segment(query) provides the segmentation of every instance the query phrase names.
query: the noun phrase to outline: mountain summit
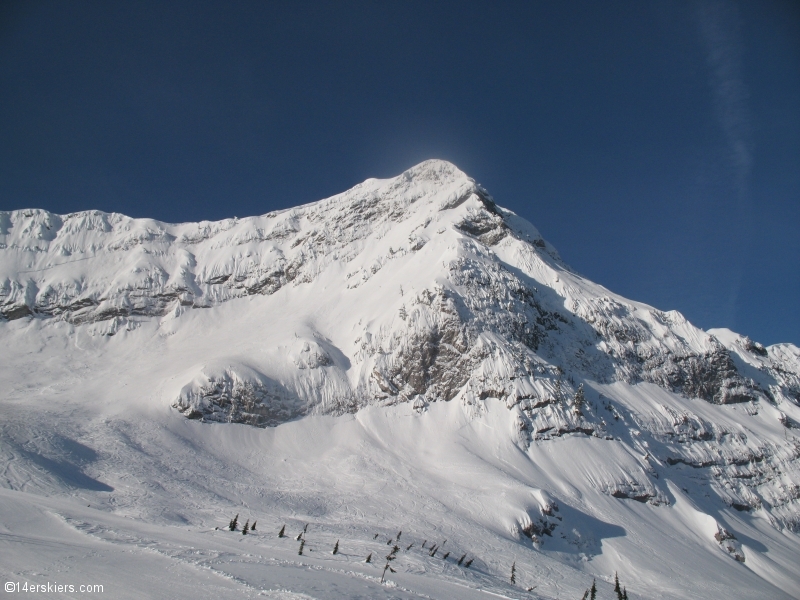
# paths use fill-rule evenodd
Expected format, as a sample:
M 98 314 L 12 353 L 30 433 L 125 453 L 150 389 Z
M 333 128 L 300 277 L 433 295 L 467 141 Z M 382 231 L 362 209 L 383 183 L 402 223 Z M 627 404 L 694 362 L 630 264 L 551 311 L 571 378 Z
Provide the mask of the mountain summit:
M 304 486 L 296 481 L 289 487 L 319 508 L 317 519 L 337 521 L 341 498 L 324 486 L 363 470 L 366 486 L 405 471 L 399 494 L 411 504 L 385 497 L 409 523 L 437 522 L 427 511 L 458 511 L 458 522 L 449 522 L 453 537 L 501 539 L 566 573 L 573 569 L 598 576 L 634 564 L 642 597 L 681 597 L 691 592 L 674 581 L 688 551 L 700 569 L 716 572 L 720 588 L 737 580 L 734 597 L 800 597 L 800 580 L 789 566 L 800 550 L 800 349 L 788 343 L 766 347 L 727 330 L 702 331 L 674 311 L 665 312 L 618 296 L 572 271 L 532 225 L 499 205 L 483 187 L 448 162 L 430 159 L 389 180 L 371 179 L 326 200 L 256 217 L 175 225 L 95 211 L 56 215 L 40 210 L 0 211 L 0 332 L 7 424 L 1 433 L 12 456 L 29 456 L 4 486 L 24 490 L 29 479 L 41 493 L 79 489 L 89 478 L 110 509 L 141 516 L 157 510 L 187 513 L 190 505 L 158 492 L 147 499 L 121 482 L 129 473 L 142 481 L 159 480 L 173 468 L 147 462 L 148 447 L 174 448 L 176 436 L 197 446 L 190 453 L 226 454 L 246 476 L 277 477 L 283 466 L 242 457 L 248 452 L 264 457 L 289 452 L 276 441 L 294 431 L 289 448 L 310 431 L 340 450 L 348 445 L 333 431 L 354 419 L 361 428 L 347 435 L 380 446 L 374 459 L 366 445 Z M 183 479 L 168 486 L 189 498 L 207 495 L 217 507 L 233 499 L 218 471 L 182 465 Z M 277 515 L 285 505 L 248 489 L 252 504 Z M 235 439 L 255 436 L 271 440 L 259 450 Z M 432 489 L 444 483 L 456 491 L 448 501 Z M 455 476 L 461 473 L 492 469 L 485 479 Z M 141 423 L 172 424 L 158 436 Z M 92 461 L 75 454 L 74 443 L 91 450 Z M 321 460 L 322 449 L 316 447 L 303 461 Z M 359 513 L 365 500 L 356 494 L 349 500 Z M 51 464 L 68 465 L 71 481 Z M 43 431 L 57 430 L 57 444 Z M 485 573 L 495 568 L 487 555 Z

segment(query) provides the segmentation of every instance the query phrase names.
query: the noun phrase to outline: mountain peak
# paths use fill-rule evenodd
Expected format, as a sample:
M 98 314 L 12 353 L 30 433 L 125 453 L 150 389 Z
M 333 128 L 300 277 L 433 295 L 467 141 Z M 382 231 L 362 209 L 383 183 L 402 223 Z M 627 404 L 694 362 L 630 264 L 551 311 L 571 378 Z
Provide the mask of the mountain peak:
M 307 493 L 328 472 L 332 481 L 316 488 L 312 511 L 327 519 L 329 507 L 362 506 L 366 488 L 342 482 L 380 481 L 374 492 L 395 518 L 397 506 L 427 529 L 457 513 L 461 531 L 478 531 L 463 551 L 491 557 L 502 538 L 511 556 L 525 545 L 541 568 L 542 560 L 611 572 L 626 561 L 645 580 L 671 586 L 688 553 L 710 573 L 743 576 L 742 561 L 771 578 L 782 572 L 786 589 L 798 589 L 798 578 L 789 568 L 800 542 L 789 548 L 783 530 L 800 531 L 800 440 L 800 351 L 793 346 L 764 346 L 728 331 L 703 332 L 681 316 L 623 298 L 569 270 L 528 222 L 497 205 L 483 188 L 448 161 L 430 159 L 391 179 L 372 179 L 327 200 L 259 216 L 213 222 L 171 224 L 89 211 L 61 217 L 40 211 L 0 212 L 0 365 L 4 383 L 0 448 L 20 448 L 8 457 L 7 481 L 25 488 L 48 464 L 106 495 L 81 469 L 116 482 L 108 506 L 125 507 L 153 499 L 155 486 L 130 493 L 141 472 L 164 465 L 151 479 L 161 482 L 172 467 L 152 460 L 181 448 L 207 455 L 207 463 L 183 460 L 170 502 L 181 502 L 211 480 L 197 467 L 194 483 L 183 475 L 198 465 L 252 456 L 270 477 L 244 477 L 255 482 L 253 501 L 265 507 L 264 483 L 299 476 L 289 487 Z M 231 472 L 220 478 L 212 499 L 230 498 Z M 336 467 L 305 474 L 337 453 L 345 457 Z M 310 454 L 286 464 L 287 451 L 303 446 Z M 197 503 L 173 513 L 153 505 L 158 514 L 198 514 Z M 262 435 L 234 424 L 276 428 Z M 57 424 L 58 437 L 41 430 L 42 424 Z M 298 493 L 284 507 L 296 515 Z M 749 590 L 765 583 L 753 573 Z M 479 475 L 489 464 L 500 475 Z M 393 486 L 410 501 L 398 503 Z
M 422 181 L 445 182 L 449 183 L 458 180 L 474 181 L 452 163 L 442 159 L 428 159 L 410 168 L 399 176 L 404 178 Z

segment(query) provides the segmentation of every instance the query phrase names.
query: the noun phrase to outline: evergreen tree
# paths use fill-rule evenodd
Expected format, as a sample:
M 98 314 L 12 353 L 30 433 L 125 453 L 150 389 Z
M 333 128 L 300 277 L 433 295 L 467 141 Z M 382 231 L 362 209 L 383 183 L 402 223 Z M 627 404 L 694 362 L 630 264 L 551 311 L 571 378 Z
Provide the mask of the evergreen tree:
M 298 555 L 303 555 L 303 551 L 305 542 L 304 538 L 303 540 L 301 540 L 301 541 L 298 553 Z
M 399 541 L 400 537 L 401 537 L 402 531 L 399 531 L 396 537 L 396 541 Z
M 626 589 L 627 588 L 623 587 L 622 596 L 622 600 L 628 600 Z
M 256 529 L 256 520 L 254 520 L 254 523 L 250 526 L 250 530 L 253 531 L 257 530 Z
M 516 576 L 515 574 L 516 570 L 515 566 L 515 562 L 513 562 L 511 570 L 510 582 L 513 586 L 516 582 Z
M 245 535 L 246 535 L 249 529 L 249 518 L 246 522 L 245 526 L 243 527 L 242 534 Z
M 597 590 L 596 586 L 596 582 L 593 578 L 593 583 L 591 588 L 590 589 L 590 600 L 596 600 L 596 596 Z
M 396 573 L 396 571 L 391 567 L 389 562 L 387 560 L 387 562 L 383 570 L 381 581 L 380 584 L 384 583 L 386 570 L 387 571 L 388 570 L 392 573 Z
M 285 523 L 280 530 L 278 534 L 278 537 L 281 538 L 285 537 Z
M 414 544 L 412 543 L 410 544 L 408 544 L 410 545 L 406 547 L 406 551 L 408 551 L 412 548 Z
M 582 414 L 582 408 L 585 402 L 585 395 L 583 387 L 583 384 L 580 384 L 574 398 L 574 410 L 575 414 L 581 416 Z
M 238 517 L 238 512 L 235 517 L 231 521 L 229 525 L 230 532 L 231 531 L 235 531 L 237 527 Z
M 367 563 L 371 563 L 372 552 L 367 557 L 365 561 Z
M 470 559 L 464 564 L 465 568 L 469 568 L 471 565 L 474 559 Z
M 458 566 L 462 566 L 461 565 L 466 556 L 466 553 L 460 557 L 460 558 L 457 563 Z
M 333 549 L 332 554 L 336 555 L 338 552 L 339 544 L 339 540 L 337 540 Z
M 584 594 L 581 599 L 582 600 L 587 600 L 589 596 L 590 591 L 588 588 L 584 593 Z
M 617 572 L 615 572 L 615 583 L 614 592 L 616 593 L 618 600 L 622 600 L 622 593 L 619 581 Z

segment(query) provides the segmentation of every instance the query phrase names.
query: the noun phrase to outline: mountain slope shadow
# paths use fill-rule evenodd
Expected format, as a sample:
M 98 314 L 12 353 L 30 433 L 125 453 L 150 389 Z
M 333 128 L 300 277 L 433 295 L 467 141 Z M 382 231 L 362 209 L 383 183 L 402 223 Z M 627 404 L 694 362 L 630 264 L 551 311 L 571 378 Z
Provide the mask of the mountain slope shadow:
M 36 452 L 17 447 L 14 449 L 26 460 L 44 470 L 51 476 L 69 487 L 84 489 L 92 491 L 111 492 L 114 488 L 85 474 L 79 465 L 64 459 L 58 460 L 46 457 Z M 72 440 L 61 438 L 61 446 L 66 448 L 69 454 L 74 454 L 77 450 L 79 456 L 90 461 L 96 460 L 96 453 L 92 449 Z
M 604 539 L 627 536 L 627 532 L 623 527 L 603 521 L 567 504 L 560 504 L 557 511 L 554 511 L 550 521 L 557 524 L 549 536 L 542 539 L 543 545 L 541 549 L 576 554 L 581 553 L 589 555 L 596 555 L 602 553 L 602 543 Z M 556 522 L 552 520 L 555 516 Z

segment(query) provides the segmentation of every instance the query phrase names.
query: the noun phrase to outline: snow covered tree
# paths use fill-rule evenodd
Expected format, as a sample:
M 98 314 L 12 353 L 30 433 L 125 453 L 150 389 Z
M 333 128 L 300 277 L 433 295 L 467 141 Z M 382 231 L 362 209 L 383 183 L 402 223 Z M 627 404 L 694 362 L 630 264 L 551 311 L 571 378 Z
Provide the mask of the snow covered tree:
M 303 552 L 305 541 L 306 540 L 302 539 L 299 548 L 298 555 L 303 555 Z
M 466 554 L 465 552 L 459 559 L 457 563 L 458 566 L 462 566 L 461 565 L 466 556 Z
M 281 538 L 285 537 L 285 523 L 280 530 L 278 534 L 278 537 Z
M 616 593 L 618 600 L 622 600 L 622 592 L 619 581 L 617 572 L 615 572 L 615 583 L 614 592 Z
M 367 563 L 371 563 L 372 553 L 370 553 L 367 557 L 365 561 Z
M 230 521 L 229 526 L 229 530 L 231 531 L 235 531 L 237 527 L 238 517 L 238 512 L 235 517 Z
M 443 555 L 442 559 L 445 560 L 447 559 L 450 553 L 449 551 Z
M 510 582 L 513 586 L 516 582 L 516 574 L 515 561 L 512 565 L 510 578 Z
M 554 386 L 554 390 L 555 400 L 557 404 L 562 404 L 562 387 L 561 378 L 559 377 L 556 381 Z
M 582 408 L 585 403 L 585 394 L 583 388 L 583 384 L 580 384 L 575 394 L 574 399 L 574 413 L 578 416 L 582 416 Z
M 474 559 L 470 559 L 464 564 L 465 568 L 469 568 L 471 565 Z
M 243 526 L 242 534 L 245 535 L 248 533 L 249 529 L 249 518 L 246 522 L 244 528 Z
M 253 531 L 257 530 L 256 529 L 256 525 L 257 521 L 255 519 L 254 522 L 250 527 L 250 530 Z
M 332 554 L 336 555 L 338 552 L 339 544 L 339 540 L 337 540 L 335 544 L 333 549 Z
M 626 589 L 627 588 L 623 587 L 622 594 L 621 598 L 623 599 L 621 600 L 628 600 Z
M 596 600 L 596 596 L 597 590 L 596 586 L 596 582 L 593 578 L 593 583 L 591 588 L 590 589 L 590 600 Z

